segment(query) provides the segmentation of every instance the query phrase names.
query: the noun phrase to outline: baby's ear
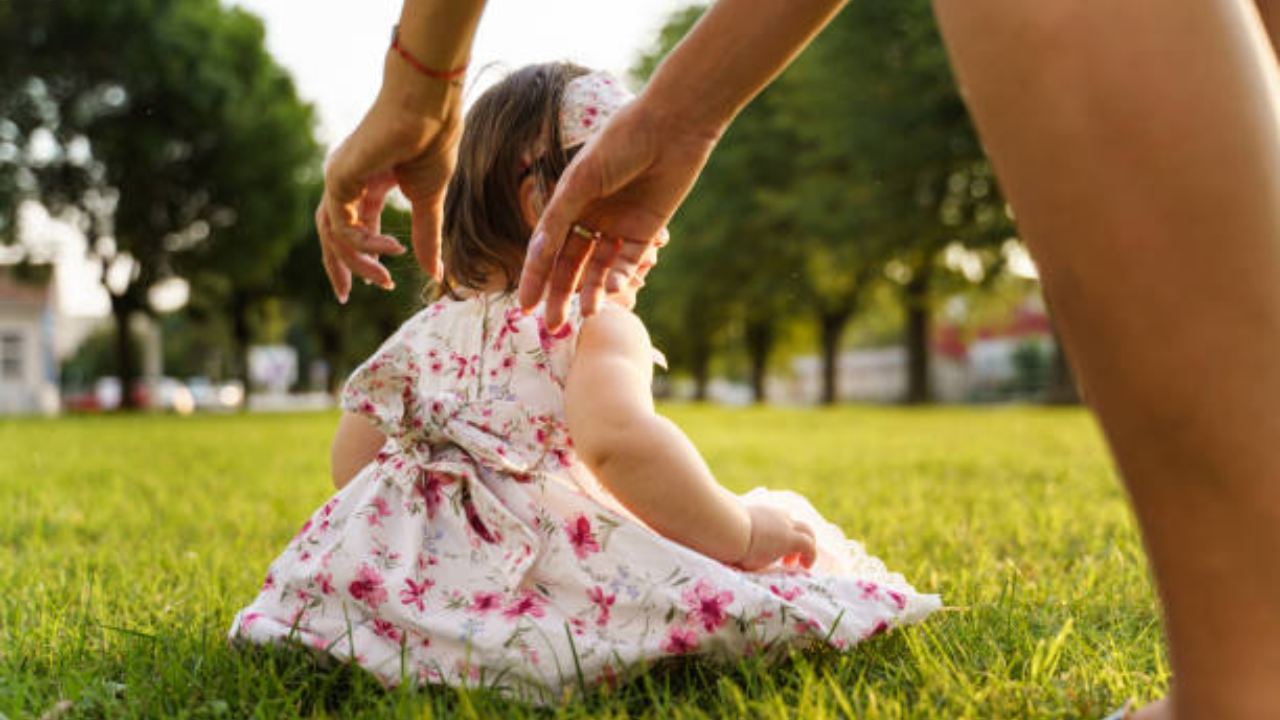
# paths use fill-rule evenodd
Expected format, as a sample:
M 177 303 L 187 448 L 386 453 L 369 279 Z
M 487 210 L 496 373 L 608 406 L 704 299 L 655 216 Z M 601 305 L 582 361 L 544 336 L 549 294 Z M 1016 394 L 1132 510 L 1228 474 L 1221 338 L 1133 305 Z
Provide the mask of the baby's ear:
M 543 198 L 533 173 L 522 179 L 519 189 L 519 201 L 522 217 L 529 227 L 533 228 L 537 223 L 545 206 L 545 198 Z

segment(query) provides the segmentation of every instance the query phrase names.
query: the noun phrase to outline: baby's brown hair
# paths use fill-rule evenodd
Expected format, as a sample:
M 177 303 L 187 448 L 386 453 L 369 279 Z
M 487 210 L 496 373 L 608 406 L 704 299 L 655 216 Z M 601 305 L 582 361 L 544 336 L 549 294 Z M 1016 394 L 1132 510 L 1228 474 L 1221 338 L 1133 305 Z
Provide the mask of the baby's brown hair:
M 531 230 L 520 208 L 520 187 L 525 177 L 532 174 L 541 197 L 547 199 L 551 188 L 571 159 L 561 146 L 559 117 L 566 86 L 572 79 L 587 74 L 590 70 L 570 63 L 548 63 L 522 67 L 485 91 L 469 109 L 459 146 L 457 166 L 447 188 L 442 231 L 443 293 L 452 297 L 457 288 L 479 289 L 500 272 L 509 291 L 518 285 Z

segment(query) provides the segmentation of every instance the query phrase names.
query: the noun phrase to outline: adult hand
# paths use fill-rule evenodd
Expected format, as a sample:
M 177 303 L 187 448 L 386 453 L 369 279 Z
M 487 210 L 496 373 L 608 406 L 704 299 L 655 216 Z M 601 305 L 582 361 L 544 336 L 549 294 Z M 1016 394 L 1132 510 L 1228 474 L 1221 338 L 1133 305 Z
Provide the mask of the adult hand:
M 405 248 L 393 238 L 381 233 L 380 218 L 387 193 L 397 185 L 411 204 L 412 242 L 418 259 L 424 269 L 438 279 L 442 273 L 440 259 L 440 228 L 446 187 L 454 169 L 461 125 L 459 94 L 455 86 L 440 81 L 396 74 L 389 70 L 380 94 L 356 130 L 334 152 L 326 169 L 325 192 L 315 215 L 326 272 L 338 301 L 347 302 L 354 274 L 387 290 L 395 286 L 388 272 L 378 259 L 381 254 L 401 255 Z
M 581 286 L 582 310 L 588 316 L 598 308 L 606 288 L 611 291 L 621 288 L 635 273 L 650 246 L 665 242 L 664 226 L 691 188 L 719 136 L 692 131 L 661 110 L 650 108 L 644 94 L 613 117 L 606 128 L 586 145 L 562 175 L 534 233 L 526 257 L 519 293 L 520 304 L 528 310 L 546 297 L 545 319 L 552 330 L 563 323 L 572 294 Z M 576 224 L 600 234 L 601 241 L 593 241 L 572 231 Z

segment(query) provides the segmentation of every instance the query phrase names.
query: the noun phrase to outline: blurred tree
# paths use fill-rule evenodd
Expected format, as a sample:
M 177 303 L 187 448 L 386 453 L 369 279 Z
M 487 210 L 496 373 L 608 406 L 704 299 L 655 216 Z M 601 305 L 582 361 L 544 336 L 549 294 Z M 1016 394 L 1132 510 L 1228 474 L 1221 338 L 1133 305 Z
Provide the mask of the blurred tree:
M 146 292 L 157 282 L 190 270 L 185 255 L 209 252 L 211 245 L 231 236 L 243 245 L 237 250 L 273 269 L 284 254 L 274 244 L 287 234 L 267 215 L 295 213 L 296 203 L 281 200 L 314 166 L 309 110 L 297 100 L 290 82 L 263 51 L 261 22 L 241 10 L 223 8 L 216 0 L 120 0 L 104 4 L 87 0 L 0 1 L 0 152 L 0 188 L 14 188 L 10 196 L 0 189 L 0 228 L 13 226 L 15 198 L 37 200 L 53 214 L 76 224 L 87 238 L 90 258 L 101 266 L 117 327 L 117 367 L 127 388 L 136 374 L 136 356 L 127 340 L 129 317 L 150 310 Z M 242 266 L 228 269 L 234 277 L 247 272 Z M 244 217 L 244 233 L 235 233 Z
M 930 317 L 940 282 L 978 282 L 993 275 L 1004 260 L 998 248 L 1014 233 L 992 173 L 955 83 L 927 0 L 866 0 L 848 5 L 800 61 L 800 79 L 815 86 L 805 94 L 813 101 L 787 105 L 813 133 L 823 151 L 849 160 L 846 177 L 865 192 L 861 212 L 845 215 L 891 253 L 890 279 L 901 285 L 905 314 L 904 336 L 908 354 L 907 402 L 926 402 L 932 399 L 929 363 Z M 963 268 L 939 261 L 952 245 L 969 250 Z
M 674 365 L 688 367 L 694 378 L 696 399 L 705 399 L 712 358 L 729 333 L 729 325 L 739 325 L 745 346 L 753 400 L 763 402 L 769 356 L 779 334 L 779 324 L 794 312 L 794 282 L 804 259 L 789 237 L 788 216 L 772 213 L 763 199 L 770 193 L 783 192 L 793 171 L 784 129 L 777 124 L 772 91 L 767 91 L 739 115 L 704 168 L 695 189 L 671 223 L 673 241 L 664 252 L 663 264 L 652 274 L 651 288 L 641 295 L 640 313 L 648 320 L 656 342 L 667 350 Z M 643 58 L 633 73 L 644 80 L 651 75 L 657 64 L 691 28 L 706 8 L 697 5 L 674 13 L 660 33 L 655 50 Z
M 284 300 L 291 344 L 304 350 L 300 359 L 304 367 L 313 359 L 323 360 L 328 370 L 328 388 L 313 388 L 335 391 L 347 374 L 366 358 L 406 320 L 423 307 L 432 285 L 410 253 L 397 257 L 384 257 L 383 261 L 396 280 L 396 288 L 389 292 L 376 288 L 365 288 L 357 282 L 347 305 L 339 305 L 333 295 L 322 265 L 319 241 L 312 222 L 299 229 L 299 239 L 290 246 L 290 252 L 281 269 L 276 287 Z M 408 212 L 389 204 L 382 217 L 383 231 L 408 245 L 410 230 Z M 319 197 L 319 185 L 314 185 L 315 197 Z

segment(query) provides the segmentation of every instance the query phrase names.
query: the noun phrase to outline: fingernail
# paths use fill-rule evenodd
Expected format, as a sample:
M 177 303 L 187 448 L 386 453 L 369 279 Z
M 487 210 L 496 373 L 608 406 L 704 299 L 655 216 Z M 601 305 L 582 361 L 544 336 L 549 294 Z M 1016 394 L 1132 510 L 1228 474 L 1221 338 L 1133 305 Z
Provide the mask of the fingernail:
M 539 231 L 531 240 L 528 247 L 528 254 L 539 254 L 545 242 L 545 232 Z
M 396 286 L 393 280 L 389 280 L 381 286 L 383 289 L 389 291 L 394 290 Z

